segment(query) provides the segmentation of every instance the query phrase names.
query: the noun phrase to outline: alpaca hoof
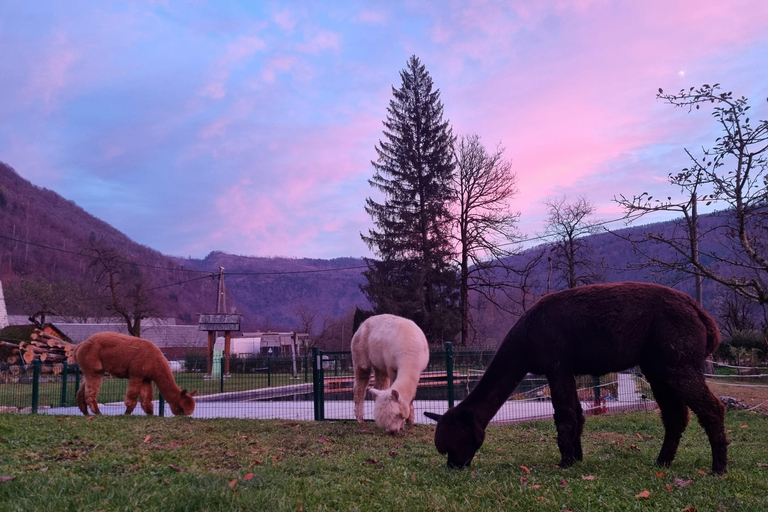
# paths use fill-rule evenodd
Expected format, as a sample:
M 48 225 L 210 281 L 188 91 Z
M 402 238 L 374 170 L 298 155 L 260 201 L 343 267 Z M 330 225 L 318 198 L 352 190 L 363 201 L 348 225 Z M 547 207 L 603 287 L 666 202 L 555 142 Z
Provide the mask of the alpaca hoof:
M 670 467 L 671 463 L 671 460 L 667 460 L 657 459 L 656 464 L 656 466 L 661 467 Z
M 712 474 L 715 475 L 723 475 L 727 473 L 727 464 L 713 464 L 712 470 Z
M 577 459 L 573 458 L 563 458 L 558 465 L 561 469 L 565 469 L 570 467 L 573 466 Z

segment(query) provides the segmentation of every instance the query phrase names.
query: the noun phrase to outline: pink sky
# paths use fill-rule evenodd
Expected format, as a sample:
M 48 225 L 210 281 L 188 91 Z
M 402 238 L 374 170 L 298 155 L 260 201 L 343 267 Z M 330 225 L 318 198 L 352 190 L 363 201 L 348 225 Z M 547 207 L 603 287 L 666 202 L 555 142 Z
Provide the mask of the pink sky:
M 432 76 L 456 135 L 477 133 L 489 148 L 501 142 L 518 175 L 519 191 L 510 208 L 522 211 L 520 230 L 531 237 L 541 233 L 546 212 L 542 202 L 549 197 L 586 195 L 598 208 L 596 219 L 617 218 L 613 196 L 657 191 L 672 195 L 665 176 L 687 165 L 684 148 L 695 150 L 713 143 L 718 131 L 707 112 L 687 113 L 655 100 L 655 92 L 718 82 L 736 94 L 750 97 L 756 117 L 767 118 L 768 1 L 574 1 L 532 2 L 460 1 L 440 2 L 413 1 L 361 2 L 209 2 L 123 3 L 68 5 L 51 2 L 0 4 L 1 95 L 0 158 L 36 185 L 52 189 L 142 243 L 167 254 L 200 257 L 215 249 L 238 254 L 325 257 L 369 255 L 358 234 L 372 225 L 363 209 L 364 199 L 374 193 L 367 183 L 393 85 L 399 88 L 399 73 L 412 53 L 420 58 Z

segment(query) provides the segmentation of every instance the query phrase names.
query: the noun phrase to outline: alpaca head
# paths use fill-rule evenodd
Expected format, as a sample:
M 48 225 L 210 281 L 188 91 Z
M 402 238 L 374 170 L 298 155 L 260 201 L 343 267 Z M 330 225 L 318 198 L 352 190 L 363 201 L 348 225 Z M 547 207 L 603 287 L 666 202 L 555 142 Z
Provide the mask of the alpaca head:
M 191 415 L 194 411 L 195 407 L 195 403 L 194 396 L 198 390 L 189 393 L 185 390 L 182 390 L 180 396 L 179 400 L 177 404 L 173 404 L 169 402 L 170 408 L 174 415 Z
M 379 390 L 372 388 L 370 390 L 375 399 L 374 410 L 374 419 L 377 425 L 383 428 L 390 434 L 396 434 L 403 428 L 405 421 L 410 416 L 410 404 L 402 401 L 400 394 L 396 389 Z
M 485 431 L 477 422 L 472 412 L 467 410 L 462 411 L 452 408 L 442 415 L 425 412 L 426 416 L 438 422 L 435 433 L 435 446 L 439 453 L 448 455 L 447 467 L 454 469 L 462 469 L 469 466 L 475 454 L 484 441 Z

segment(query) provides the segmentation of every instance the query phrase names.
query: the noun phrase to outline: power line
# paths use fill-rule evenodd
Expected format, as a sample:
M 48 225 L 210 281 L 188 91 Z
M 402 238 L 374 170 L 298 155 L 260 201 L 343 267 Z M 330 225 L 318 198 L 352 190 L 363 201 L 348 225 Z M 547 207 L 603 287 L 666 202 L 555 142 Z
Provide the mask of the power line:
M 225 272 L 225 275 L 279 275 L 294 274 L 317 273 L 367 268 L 367 265 L 343 267 L 325 269 L 304 270 L 294 271 L 249 272 Z M 204 278 L 214 276 L 215 271 L 190 269 L 182 267 L 173 268 L 165 266 L 152 265 L 139 263 L 127 260 L 119 260 L 120 262 L 134 264 L 141 267 L 162 270 L 202 273 L 207 274 L 199 278 L 192 279 L 188 281 L 180 281 L 179 284 Z M 0 238 L 48 250 L 60 252 L 86 258 L 96 259 L 95 257 L 81 252 L 48 246 L 43 244 L 23 240 L 11 237 L 0 235 Z
M 92 256 L 79 251 L 75 251 L 53 247 L 38 243 L 23 240 L 3 235 L 0 235 L 0 238 L 29 245 L 40 248 L 92 259 L 98 259 L 94 256 Z M 121 263 L 127 263 L 134 264 L 141 267 L 163 270 L 203 273 L 209 274 L 212 272 L 201 270 L 189 269 L 181 267 L 177 268 L 171 268 L 163 266 L 144 264 L 128 260 L 115 260 Z

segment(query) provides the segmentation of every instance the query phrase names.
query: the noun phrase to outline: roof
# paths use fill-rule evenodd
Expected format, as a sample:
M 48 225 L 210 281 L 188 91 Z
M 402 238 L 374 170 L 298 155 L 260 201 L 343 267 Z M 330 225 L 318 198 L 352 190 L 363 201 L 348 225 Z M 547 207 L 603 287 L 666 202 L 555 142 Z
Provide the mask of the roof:
M 142 326 L 141 337 L 153 342 L 160 348 L 175 347 L 207 347 L 207 332 L 199 331 L 197 325 L 149 325 Z M 92 323 L 88 324 L 60 323 L 56 326 L 75 343 L 80 343 L 92 335 L 102 332 L 116 332 L 128 334 L 126 323 Z

